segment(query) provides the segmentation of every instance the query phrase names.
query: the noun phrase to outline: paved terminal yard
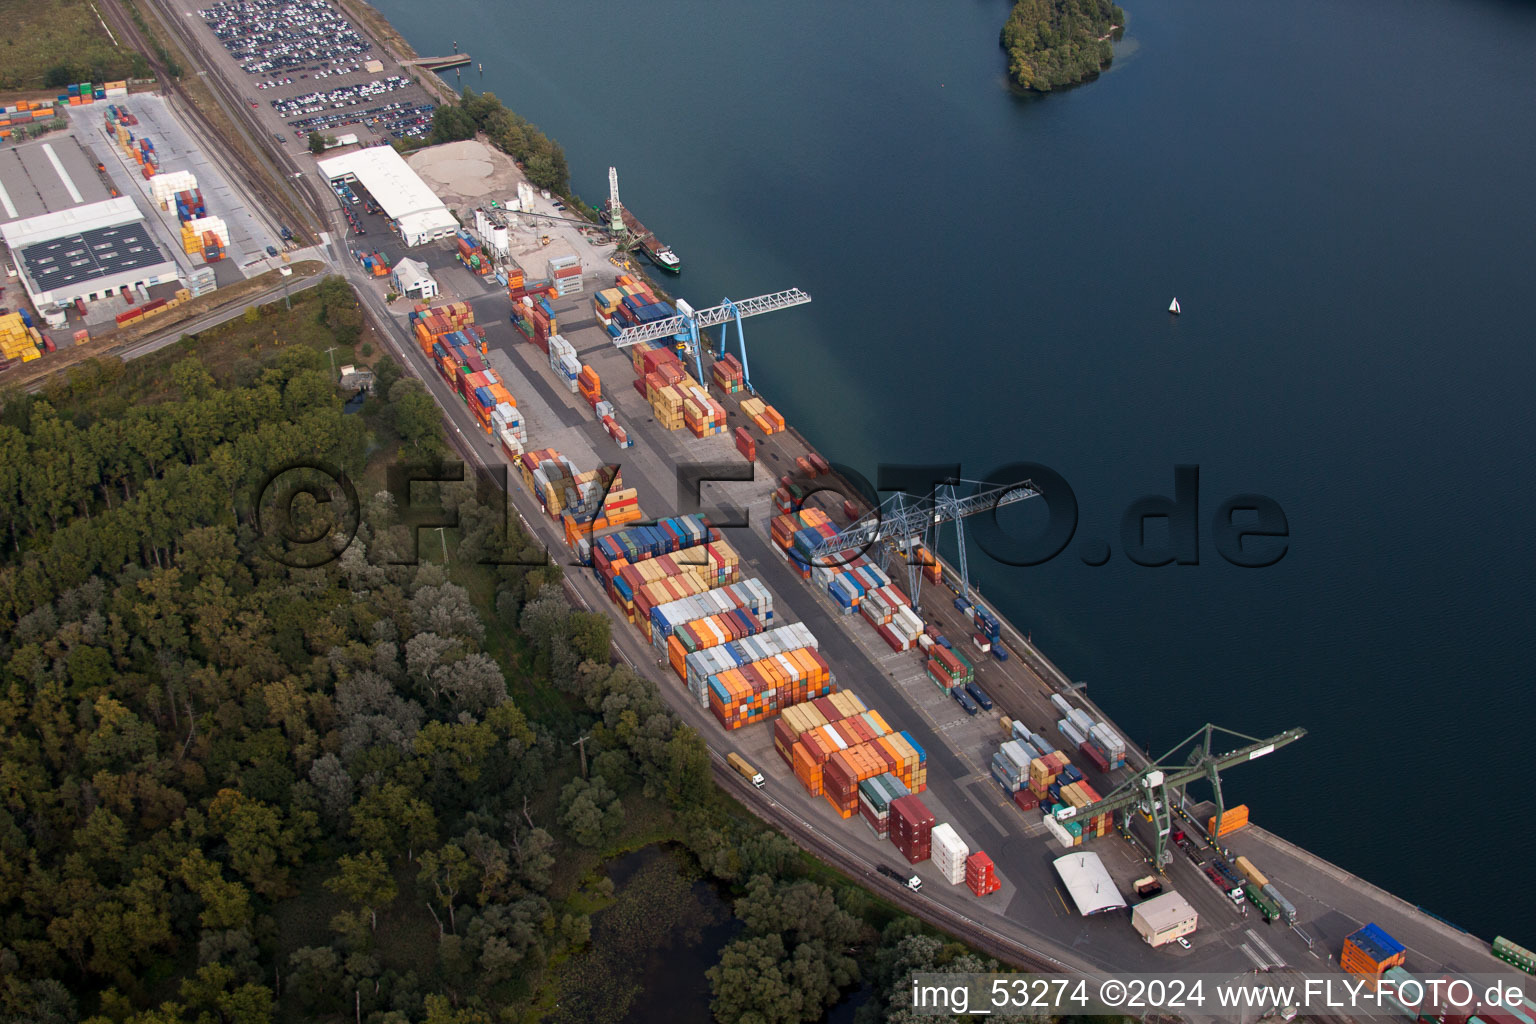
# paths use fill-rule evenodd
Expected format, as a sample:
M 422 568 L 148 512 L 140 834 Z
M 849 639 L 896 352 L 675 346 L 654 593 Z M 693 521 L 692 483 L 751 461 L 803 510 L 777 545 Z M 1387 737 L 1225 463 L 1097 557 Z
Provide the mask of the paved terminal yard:
M 214 264 L 216 282 L 220 287 L 271 269 L 278 261 L 267 256 L 266 246 L 284 249 L 278 224 L 248 199 L 246 187 L 232 180 L 234 173 L 196 137 L 164 96 L 152 93 L 137 93 L 119 101 L 140 121 L 130 129 L 136 138 L 150 138 L 160 159 L 160 172 L 190 171 L 205 199 L 209 216 L 223 219 L 228 230 L 225 259 Z M 68 108 L 72 130 L 96 159 L 106 165 L 114 183 L 123 194 L 133 196 L 151 225 L 152 234 L 186 273 L 205 264 L 200 255 L 193 257 L 184 254 L 175 207 L 163 211 L 151 194 L 152 179 L 144 179 L 137 164 L 128 158 L 105 127 L 106 103 Z
M 1192 949 L 1146 947 L 1123 912 L 1085 919 L 1076 914 L 1051 865 L 1064 851 L 992 781 L 986 767 L 1003 736 L 999 718 L 1005 714 L 1054 739 L 1057 714 L 1047 698 L 1067 679 L 1005 624 L 1009 662 L 974 656 L 978 681 L 998 706 L 973 718 L 929 682 L 917 652 L 892 652 L 861 616 L 843 616 L 832 600 L 799 579 L 767 537 L 773 488 L 806 449 L 792 431 L 767 438 L 751 426 L 760 459 L 753 482 L 703 484 L 700 507 L 721 520 L 745 510 L 750 525 L 724 531 L 743 559 L 742 573 L 763 579 L 775 597 L 775 622 L 803 622 L 816 634 L 842 688 L 854 692 L 898 729 L 906 729 L 927 752 L 929 790 L 921 796 L 940 822 L 949 821 L 967 843 L 993 857 L 1003 888 L 984 899 L 942 881 L 929 863 L 913 868 L 926 882 L 920 896 L 1075 969 L 1110 971 L 1190 970 L 1230 975 L 1286 967 L 1301 970 L 1331 970 L 1344 936 L 1364 922 L 1376 921 L 1408 946 L 1412 971 L 1508 972 L 1482 943 L 1253 826 L 1226 839 L 1233 851 L 1248 855 L 1300 910 L 1300 930 L 1264 922 L 1256 910 L 1242 911 L 1212 885 L 1187 856 L 1177 850 L 1164 885 L 1184 894 L 1201 914 Z M 743 463 L 729 433 L 704 439 L 657 428 L 649 407 L 631 386 L 634 375 L 627 354 L 615 350 L 591 313 L 591 292 L 612 282 L 611 270 L 588 277 L 586 293 L 553 303 L 562 334 L 596 372 L 635 446 L 621 451 L 607 437 L 582 399 L 558 386 L 542 351 L 524 342 L 507 321 L 508 299 L 493 278 L 451 277 L 451 299 L 469 300 L 488 333 L 491 364 L 503 377 L 526 417 L 530 449 L 554 447 L 583 469 L 617 462 L 649 518 L 682 512 L 675 467 L 692 462 Z M 746 797 L 781 807 L 823 842 L 830 842 L 866 865 L 872 882 L 876 864 L 906 868 L 894 845 L 876 838 L 860 818 L 840 820 L 822 798 L 808 796 L 773 749 L 770 724 L 727 732 L 699 705 L 632 626 L 618 621 L 614 640 L 627 661 L 656 680 L 670 701 L 719 754 L 737 750 L 767 777 L 765 788 Z M 499 450 L 411 345 L 411 359 L 450 413 L 456 429 L 488 464 L 504 464 Z M 1123 892 L 1149 869 L 1139 849 L 1115 835 L 1090 842 Z M 969 635 L 946 586 L 926 584 L 923 613 L 957 643 Z M 514 472 L 510 491 L 522 517 L 536 528 L 555 557 L 569 562 L 558 524 L 541 515 Z M 572 569 L 573 586 L 590 607 L 612 608 L 592 574 Z M 1095 788 L 1106 794 L 1129 774 L 1123 768 L 1106 778 L 1074 755 Z M 732 428 L 749 423 L 737 407 L 740 395 L 719 395 Z M 452 258 L 439 245 L 428 261 L 439 266 Z M 1240 801 L 1241 779 L 1234 775 L 1228 799 Z M 589 266 L 602 261 L 589 250 Z

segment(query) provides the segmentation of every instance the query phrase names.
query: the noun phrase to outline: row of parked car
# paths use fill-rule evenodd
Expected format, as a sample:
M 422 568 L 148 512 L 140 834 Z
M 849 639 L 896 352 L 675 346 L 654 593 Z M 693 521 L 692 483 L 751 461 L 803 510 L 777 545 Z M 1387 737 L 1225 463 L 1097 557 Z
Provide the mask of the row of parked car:
M 391 76 L 385 79 L 377 79 L 357 84 L 270 101 L 272 108 L 285 119 L 295 114 L 314 114 L 326 109 L 341 109 L 358 105 L 375 96 L 407 88 L 413 83 L 400 76 Z
M 298 76 L 300 80 L 308 80 L 312 78 L 316 81 L 332 77 L 342 76 L 362 70 L 362 63 L 332 68 L 312 67 Z M 285 86 L 293 83 L 294 79 L 290 76 L 282 78 L 276 78 L 256 84 L 255 89 L 263 90 Z
M 295 69 L 312 64 L 323 67 L 335 62 L 348 61 L 371 50 L 371 43 L 352 26 L 328 0 L 229 0 L 197 11 L 224 46 L 246 71 L 254 74 Z
M 399 102 L 359 111 L 320 114 L 288 122 L 297 132 L 304 133 L 318 131 L 323 133 L 335 131 L 351 125 L 366 125 L 391 133 L 397 138 L 407 134 L 420 135 L 430 132 L 435 105 Z

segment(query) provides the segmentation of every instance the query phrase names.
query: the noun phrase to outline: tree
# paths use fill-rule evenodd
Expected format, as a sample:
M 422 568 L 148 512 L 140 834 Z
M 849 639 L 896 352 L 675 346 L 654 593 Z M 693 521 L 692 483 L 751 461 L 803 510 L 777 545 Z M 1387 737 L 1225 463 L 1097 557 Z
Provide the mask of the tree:
M 795 1024 L 816 1018 L 805 1015 L 806 994 L 796 989 L 784 969 L 788 957 L 782 940 L 777 934 L 736 940 L 724 947 L 719 964 L 705 971 L 712 990 L 711 1008 L 716 1020 L 730 1024 L 740 1021 L 756 1024 Z
M 597 847 L 615 837 L 623 825 L 623 808 L 612 790 L 601 776 L 594 776 L 590 779 L 574 779 L 561 791 L 561 822 L 576 841 L 583 846 Z
M 309 134 L 308 139 L 308 147 L 311 153 L 317 155 L 324 152 L 326 148 L 326 138 L 321 132 L 315 131 Z
M 435 402 L 422 384 L 413 378 L 403 378 L 394 383 L 388 393 L 390 423 L 398 435 L 413 447 L 420 448 L 427 437 L 435 435 L 439 428 L 440 416 Z
M 377 931 L 377 908 L 393 902 L 397 894 L 397 888 L 384 857 L 375 849 L 361 854 L 341 857 L 337 863 L 338 873 L 324 882 L 327 889 L 337 893 L 358 906 L 369 918 L 371 930 Z
M 594 612 L 573 612 L 569 618 L 569 634 L 572 647 L 579 659 L 606 663 L 610 656 L 610 618 L 605 614 Z
M 427 901 L 428 908 L 438 923 L 441 935 L 443 928 L 442 922 L 433 906 L 433 899 L 446 911 L 449 923 L 448 930 L 456 934 L 456 905 L 459 894 L 473 879 L 475 872 L 474 866 L 464 849 L 456 843 L 448 843 L 439 849 L 424 852 L 421 857 L 421 867 L 418 877 L 422 883 L 431 887 L 431 896 Z

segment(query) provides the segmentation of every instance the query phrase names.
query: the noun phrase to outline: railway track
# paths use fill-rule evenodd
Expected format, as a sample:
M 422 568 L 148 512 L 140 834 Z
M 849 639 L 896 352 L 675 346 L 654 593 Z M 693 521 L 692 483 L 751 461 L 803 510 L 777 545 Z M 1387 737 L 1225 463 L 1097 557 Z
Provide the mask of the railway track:
M 101 6 L 107 18 L 128 43 L 144 55 L 165 93 L 179 102 L 180 112 L 195 123 L 199 133 L 205 138 L 223 141 L 227 146 L 237 142 L 263 163 L 260 167 L 240 169 L 245 172 L 230 178 L 242 182 L 260 204 L 292 221 L 294 232 L 312 241 L 318 241 L 311 218 L 304 215 L 304 210 L 313 208 L 313 204 L 299 201 L 285 176 L 266 159 L 266 149 L 259 141 L 260 135 L 236 140 L 228 138 L 181 82 L 172 76 L 154 46 L 119 0 L 107 0 Z M 218 100 L 220 92 L 227 103 L 223 112 L 237 132 L 244 118 L 239 116 L 238 98 L 231 93 L 227 82 L 216 73 L 201 71 L 209 65 L 195 39 L 177 30 L 177 23 L 163 10 L 153 11 L 186 55 L 190 66 L 183 72 L 200 75 Z M 216 150 L 210 150 L 210 158 L 221 156 Z

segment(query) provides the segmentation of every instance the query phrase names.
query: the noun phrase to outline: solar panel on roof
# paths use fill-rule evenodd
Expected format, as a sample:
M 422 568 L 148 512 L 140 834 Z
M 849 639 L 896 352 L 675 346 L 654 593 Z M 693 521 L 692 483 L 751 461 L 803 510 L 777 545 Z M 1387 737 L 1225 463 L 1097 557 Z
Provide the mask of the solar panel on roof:
M 82 281 L 115 276 L 138 269 L 168 262 L 149 237 L 144 224 L 136 224 L 96 229 L 22 248 L 21 258 L 40 290 L 51 291 Z

